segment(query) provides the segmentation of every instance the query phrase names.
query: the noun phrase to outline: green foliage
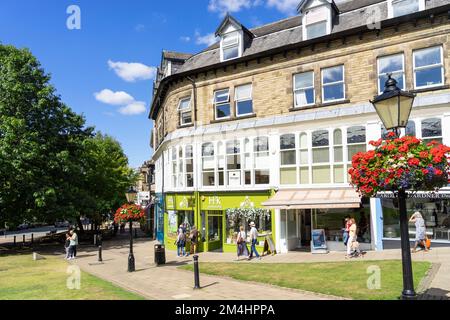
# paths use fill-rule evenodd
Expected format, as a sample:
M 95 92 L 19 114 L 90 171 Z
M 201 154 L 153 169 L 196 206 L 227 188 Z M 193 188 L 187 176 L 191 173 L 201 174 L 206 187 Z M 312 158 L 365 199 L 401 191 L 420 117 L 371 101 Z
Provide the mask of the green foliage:
M 0 45 L 0 227 L 7 221 L 10 225 L 19 224 L 25 220 L 34 221 L 52 222 L 58 219 L 73 219 L 83 215 L 100 215 L 108 211 L 113 211 L 119 206 L 121 196 L 133 179 L 133 175 L 128 167 L 127 159 L 118 142 L 109 137 L 94 133 L 94 128 L 86 127 L 84 117 L 76 114 L 62 102 L 49 82 L 51 77 L 46 74 L 34 56 L 27 49 L 20 50 L 13 47 Z

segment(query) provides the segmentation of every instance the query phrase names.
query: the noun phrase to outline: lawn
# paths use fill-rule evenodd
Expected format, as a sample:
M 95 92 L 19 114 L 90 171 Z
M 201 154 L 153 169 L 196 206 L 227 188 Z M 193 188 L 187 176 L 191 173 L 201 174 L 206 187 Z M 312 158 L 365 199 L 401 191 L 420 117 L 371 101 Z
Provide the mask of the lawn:
M 100 279 L 84 272 L 81 272 L 80 285 L 80 289 L 70 290 L 67 285 L 67 281 L 71 274 L 67 272 L 70 264 L 60 258 L 48 257 L 44 260 L 32 261 L 32 254 L 24 255 L 0 256 L 0 300 L 143 300 L 143 297 L 127 291 L 108 282 Z M 74 282 L 68 281 L 73 284 Z
M 401 261 L 392 261 L 355 261 L 327 263 L 281 264 L 249 263 L 200 263 L 200 272 L 211 275 L 226 276 L 239 280 L 259 282 L 284 287 L 360 300 L 396 300 L 403 289 Z M 413 262 L 414 282 L 417 289 L 420 282 L 426 275 L 431 266 L 429 262 Z M 367 273 L 374 267 L 379 268 L 381 277 L 380 282 L 380 289 L 368 289 L 368 278 L 374 273 Z M 192 265 L 179 267 L 186 270 L 194 270 Z

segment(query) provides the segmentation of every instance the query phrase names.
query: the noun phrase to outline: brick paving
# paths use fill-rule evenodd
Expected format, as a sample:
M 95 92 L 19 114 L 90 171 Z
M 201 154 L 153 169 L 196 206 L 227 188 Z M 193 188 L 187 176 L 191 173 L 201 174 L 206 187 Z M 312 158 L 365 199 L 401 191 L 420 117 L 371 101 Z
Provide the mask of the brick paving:
M 340 299 L 341 298 L 262 284 L 239 281 L 223 277 L 200 275 L 202 290 L 193 290 L 193 273 L 188 271 L 180 270 L 176 267 L 185 264 L 192 263 L 192 257 L 178 258 L 175 252 L 171 251 L 166 252 L 167 265 L 158 268 L 154 264 L 154 241 L 139 241 L 135 243 L 134 250 L 136 261 L 136 272 L 131 274 L 127 272 L 128 245 L 126 241 L 104 243 L 103 258 L 103 263 L 98 263 L 96 251 L 85 251 L 81 248 L 76 262 L 83 270 L 127 289 L 138 293 L 149 299 L 164 300 L 275 300 L 279 299 L 298 300 Z M 429 261 L 439 266 L 432 276 L 428 279 L 425 290 L 419 299 L 450 299 L 450 248 L 437 248 L 427 253 L 418 252 L 412 256 L 414 261 Z M 331 253 L 324 255 L 315 255 L 305 252 L 295 252 L 281 255 L 267 256 L 261 260 L 243 261 L 238 263 L 301 263 L 347 261 L 343 253 Z M 234 262 L 236 258 L 234 254 L 226 253 L 199 253 L 199 262 Z M 384 260 L 401 259 L 400 249 L 380 252 L 368 252 L 363 259 L 368 260 Z

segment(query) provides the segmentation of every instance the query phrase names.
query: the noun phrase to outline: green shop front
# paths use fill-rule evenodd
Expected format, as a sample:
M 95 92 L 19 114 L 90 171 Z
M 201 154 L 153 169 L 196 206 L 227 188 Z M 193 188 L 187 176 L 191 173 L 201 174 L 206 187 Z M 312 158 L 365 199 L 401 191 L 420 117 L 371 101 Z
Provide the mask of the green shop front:
M 166 246 L 170 249 L 175 250 L 176 234 L 179 226 L 184 223 L 188 233 L 194 225 L 200 233 L 199 251 L 232 252 L 237 252 L 237 235 L 241 226 L 243 226 L 248 235 L 250 222 L 255 222 L 258 232 L 263 235 L 267 235 L 273 242 L 275 238 L 274 212 L 266 208 L 261 204 L 272 197 L 272 191 L 265 191 L 261 192 L 222 192 L 179 194 L 166 194 Z M 258 251 L 262 253 L 266 236 L 258 238 Z

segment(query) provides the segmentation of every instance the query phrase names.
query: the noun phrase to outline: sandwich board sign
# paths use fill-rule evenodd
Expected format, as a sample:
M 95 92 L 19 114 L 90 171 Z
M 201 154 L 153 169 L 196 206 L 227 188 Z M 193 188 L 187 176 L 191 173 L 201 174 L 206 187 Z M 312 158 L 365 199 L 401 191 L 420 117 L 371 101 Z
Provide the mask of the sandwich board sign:
M 324 229 L 317 229 L 312 231 L 311 250 L 314 255 L 316 253 L 319 254 L 329 253 L 326 240 L 325 231 Z

